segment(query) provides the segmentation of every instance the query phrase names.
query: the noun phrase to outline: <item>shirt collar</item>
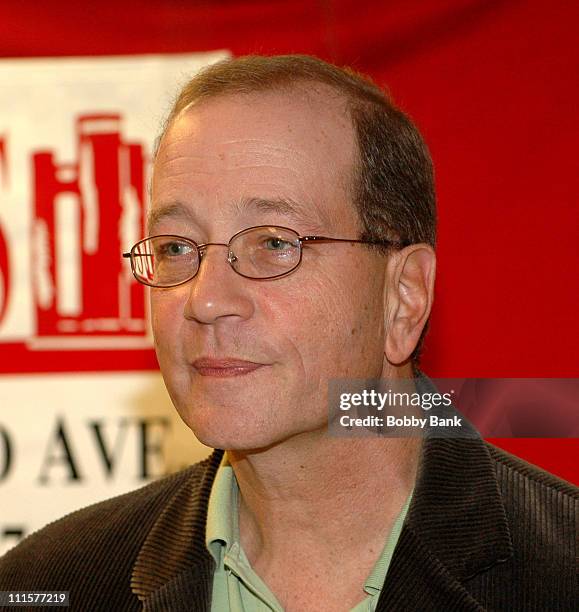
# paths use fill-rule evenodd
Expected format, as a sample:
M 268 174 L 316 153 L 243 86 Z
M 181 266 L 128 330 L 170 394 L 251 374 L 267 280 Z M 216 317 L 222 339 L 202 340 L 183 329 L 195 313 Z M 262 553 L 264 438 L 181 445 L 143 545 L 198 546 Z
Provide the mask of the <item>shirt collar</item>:
M 225 452 L 218 467 L 211 491 L 208 504 L 205 540 L 206 546 L 218 566 L 221 564 L 224 553 L 230 548 L 236 539 L 235 528 L 235 520 L 237 516 L 236 476 Z
M 379 558 L 373 568 L 365 583 L 364 588 L 365 592 L 371 595 L 381 592 L 384 584 L 385 580 L 396 545 L 400 536 L 405 519 L 412 499 L 413 491 L 412 489 L 405 503 L 397 517 L 389 534 Z

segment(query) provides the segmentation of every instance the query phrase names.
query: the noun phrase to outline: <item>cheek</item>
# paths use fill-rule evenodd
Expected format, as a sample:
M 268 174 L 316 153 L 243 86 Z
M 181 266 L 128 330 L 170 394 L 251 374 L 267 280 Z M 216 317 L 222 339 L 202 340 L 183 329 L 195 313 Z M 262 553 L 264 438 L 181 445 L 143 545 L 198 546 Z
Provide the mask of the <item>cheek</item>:
M 151 313 L 151 324 L 156 352 L 160 361 L 165 360 L 173 352 L 177 349 L 178 345 L 175 339 L 179 337 L 179 328 L 182 323 L 183 317 L 183 305 L 180 300 L 176 299 L 176 295 L 169 295 L 168 292 L 156 292 L 152 290 L 150 299 Z
M 323 380 L 330 376 L 358 376 L 375 375 L 374 366 L 382 367 L 383 339 L 383 325 L 381 291 L 365 282 L 353 284 L 350 279 L 346 282 L 333 276 L 320 276 L 311 279 L 306 291 L 286 295 L 284 299 L 270 300 L 269 305 L 269 319 L 275 329 L 284 330 L 285 339 L 296 359 L 299 359 L 304 380 Z

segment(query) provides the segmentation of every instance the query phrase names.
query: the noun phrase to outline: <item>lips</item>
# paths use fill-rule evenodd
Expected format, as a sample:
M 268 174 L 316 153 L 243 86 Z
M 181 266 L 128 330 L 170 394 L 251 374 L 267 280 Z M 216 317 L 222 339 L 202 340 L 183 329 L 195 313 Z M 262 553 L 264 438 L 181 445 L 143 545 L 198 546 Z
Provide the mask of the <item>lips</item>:
M 220 377 L 226 377 L 246 375 L 265 365 L 266 364 L 226 357 L 221 359 L 209 358 L 200 358 L 191 363 L 195 369 L 201 376 Z

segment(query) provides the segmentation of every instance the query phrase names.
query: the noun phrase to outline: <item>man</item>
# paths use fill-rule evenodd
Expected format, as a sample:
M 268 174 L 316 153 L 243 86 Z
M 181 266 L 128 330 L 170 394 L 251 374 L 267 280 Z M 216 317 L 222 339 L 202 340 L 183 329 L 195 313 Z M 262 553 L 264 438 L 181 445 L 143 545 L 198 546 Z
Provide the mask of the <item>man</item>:
M 208 460 L 137 491 L 76 512 L 34 534 L 0 561 L 1 590 L 69 590 L 74 610 L 285 610 L 289 611 L 406 610 L 576 610 L 574 536 L 578 494 L 573 487 L 475 438 L 328 436 L 329 381 L 336 379 L 410 380 L 417 372 L 418 351 L 431 310 L 435 270 L 435 218 L 432 170 L 427 150 L 414 126 L 372 83 L 308 56 L 242 57 L 210 67 L 183 87 L 156 148 L 148 238 L 131 250 L 131 264 L 138 280 L 151 286 L 151 311 L 156 350 L 166 386 L 180 416 L 202 442 L 217 449 Z

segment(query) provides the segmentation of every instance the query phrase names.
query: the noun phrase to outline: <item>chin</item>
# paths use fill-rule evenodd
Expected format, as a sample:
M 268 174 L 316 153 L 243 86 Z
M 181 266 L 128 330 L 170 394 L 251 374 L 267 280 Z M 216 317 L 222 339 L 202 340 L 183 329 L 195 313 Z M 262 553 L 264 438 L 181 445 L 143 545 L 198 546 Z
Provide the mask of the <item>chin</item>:
M 180 417 L 200 442 L 208 447 L 236 451 L 247 451 L 267 448 L 284 439 L 280 432 L 269 431 L 265 423 L 249 412 L 245 413 L 237 404 L 234 409 L 228 406 L 197 405 L 193 410 L 189 406 L 183 407 L 175 404 Z
M 213 448 L 237 452 L 257 452 L 275 446 L 279 441 L 272 437 L 266 437 L 262 434 L 243 436 L 231 432 L 217 431 L 190 427 L 197 439 L 206 446 Z

